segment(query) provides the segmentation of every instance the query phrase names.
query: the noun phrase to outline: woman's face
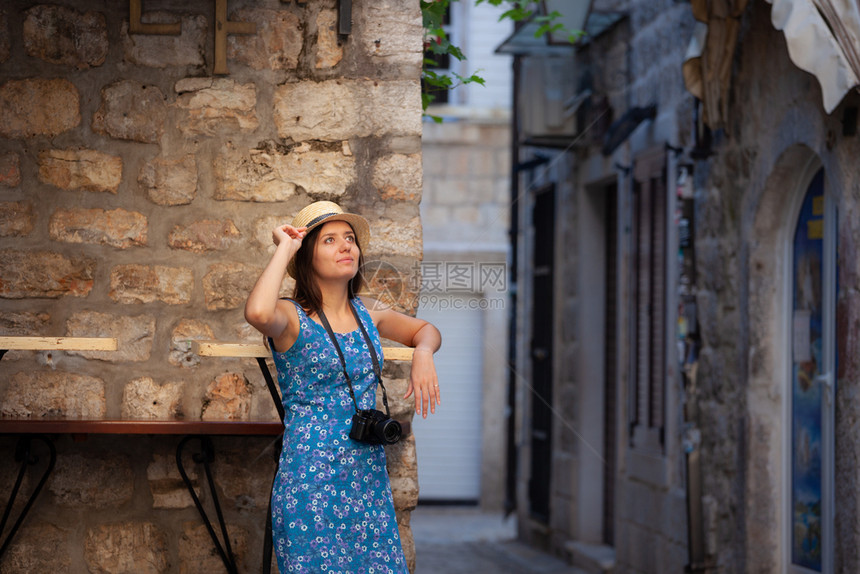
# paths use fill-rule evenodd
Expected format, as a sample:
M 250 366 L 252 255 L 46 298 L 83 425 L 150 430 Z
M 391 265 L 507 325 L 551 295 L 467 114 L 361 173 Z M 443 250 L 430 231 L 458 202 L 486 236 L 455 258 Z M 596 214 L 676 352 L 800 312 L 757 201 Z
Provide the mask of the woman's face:
M 358 273 L 360 250 L 357 244 L 355 234 L 351 226 L 343 221 L 333 221 L 323 224 L 317 237 L 313 257 L 313 267 L 316 274 L 320 279 L 330 280 L 337 279 L 350 280 Z

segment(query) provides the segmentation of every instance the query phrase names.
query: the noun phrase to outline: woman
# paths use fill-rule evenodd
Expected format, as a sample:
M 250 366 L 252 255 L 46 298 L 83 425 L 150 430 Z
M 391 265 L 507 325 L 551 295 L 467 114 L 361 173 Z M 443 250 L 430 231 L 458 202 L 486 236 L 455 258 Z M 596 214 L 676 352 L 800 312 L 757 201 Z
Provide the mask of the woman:
M 441 402 L 433 358 L 442 341 L 438 330 L 427 322 L 399 313 L 371 299 L 356 296 L 362 286 L 362 249 L 369 241 L 369 225 L 363 217 L 345 212 L 334 202 L 320 201 L 303 208 L 290 225 L 279 226 L 272 232 L 276 250 L 250 294 L 245 307 L 246 320 L 266 336 L 272 351 L 286 414 L 283 448 L 272 492 L 273 539 L 281 572 L 408 572 L 398 532 L 382 442 L 395 437 L 384 436 L 380 442 L 362 440 L 354 419 L 357 413 L 375 409 L 377 385 L 382 354 L 380 336 L 415 348 L 406 398 L 414 394 L 416 412 L 425 417 Z M 293 300 L 279 299 L 279 292 L 286 270 L 296 281 Z

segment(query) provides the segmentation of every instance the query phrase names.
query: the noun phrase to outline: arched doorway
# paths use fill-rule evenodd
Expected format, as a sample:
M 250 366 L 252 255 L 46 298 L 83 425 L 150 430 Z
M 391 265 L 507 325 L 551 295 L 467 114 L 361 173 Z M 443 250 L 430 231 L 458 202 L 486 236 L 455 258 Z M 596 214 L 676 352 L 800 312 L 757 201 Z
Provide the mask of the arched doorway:
M 828 385 L 836 366 L 835 302 L 837 290 L 836 255 L 836 203 L 820 158 L 809 148 L 799 144 L 787 148 L 774 163 L 760 196 L 752 200 L 756 205 L 749 239 L 747 415 L 749 439 L 745 475 L 745 526 L 749 541 L 746 552 L 746 566 L 749 571 L 832 572 L 833 563 L 833 473 L 834 469 L 833 420 L 834 389 Z

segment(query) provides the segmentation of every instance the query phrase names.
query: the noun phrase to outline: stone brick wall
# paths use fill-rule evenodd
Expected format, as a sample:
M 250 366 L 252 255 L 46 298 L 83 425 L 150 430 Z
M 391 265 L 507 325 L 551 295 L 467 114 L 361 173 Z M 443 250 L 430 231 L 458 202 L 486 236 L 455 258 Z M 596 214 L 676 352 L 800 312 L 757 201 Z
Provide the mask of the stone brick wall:
M 770 571 L 786 569 L 790 549 L 782 530 L 773 527 L 788 520 L 785 499 L 787 458 L 784 441 L 789 428 L 784 411 L 791 389 L 784 365 L 790 362 L 784 329 L 786 309 L 791 308 L 785 246 L 796 225 L 791 208 L 807 163 L 814 160 L 824 168 L 826 186 L 838 204 L 838 259 L 837 328 L 838 362 L 836 401 L 834 571 L 849 572 L 860 568 L 858 531 L 857 427 L 860 420 L 857 397 L 857 294 L 858 182 L 860 178 L 856 157 L 860 151 L 859 138 L 843 133 L 843 110 L 858 103 L 856 94 L 850 94 L 830 116 L 823 112 L 820 87 L 812 76 L 800 70 L 790 61 L 782 32 L 772 28 L 770 5 L 752 2 L 743 16 L 737 69 L 733 79 L 729 111 L 730 127 L 716 142 L 716 156 L 697 175 L 696 237 L 698 285 L 697 305 L 703 338 L 699 364 L 700 409 L 709 548 L 722 571 Z
M 450 121 L 440 124 L 427 124 L 423 136 L 425 193 L 422 204 L 425 233 L 425 244 L 439 250 L 490 251 L 506 251 L 508 244 L 510 157 L 510 124 L 490 121 L 466 121 Z
M 13 0 L 0 8 L 0 335 L 113 336 L 120 342 L 117 352 L 9 352 L 0 364 L 0 415 L 16 417 L 242 419 L 277 418 L 255 361 L 197 357 L 193 340 L 260 341 L 241 316 L 245 297 L 272 251 L 270 230 L 314 199 L 331 199 L 368 216 L 375 236 L 365 251 L 375 288 L 400 308 L 413 313 L 416 299 L 405 281 L 391 290 L 398 269 L 406 275 L 423 253 L 418 204 L 421 198 L 421 116 L 419 90 L 422 28 L 418 2 L 392 0 L 354 5 L 351 35 L 338 36 L 336 1 L 230 1 L 229 20 L 255 22 L 257 33 L 227 37 L 228 76 L 213 76 L 214 2 L 144 3 L 143 23 L 181 23 L 179 36 L 129 34 L 128 4 L 85 1 L 70 7 Z M 201 572 L 220 569 L 207 535 L 170 461 L 178 438 L 92 437 L 82 443 L 58 436 L 59 466 L 4 562 L 0 571 Z M 270 439 L 216 439 L 215 474 L 243 572 L 259 569 L 267 494 L 274 468 Z M 390 450 L 389 469 L 407 554 L 412 555 L 409 513 L 417 499 L 414 441 L 408 440 Z M 394 396 L 405 382 L 405 366 L 386 366 Z M 0 455 L 11 461 L 15 442 L 2 438 Z M 12 487 L 14 468 L 4 464 L 0 485 Z M 403 417 L 412 417 L 408 403 L 396 406 Z

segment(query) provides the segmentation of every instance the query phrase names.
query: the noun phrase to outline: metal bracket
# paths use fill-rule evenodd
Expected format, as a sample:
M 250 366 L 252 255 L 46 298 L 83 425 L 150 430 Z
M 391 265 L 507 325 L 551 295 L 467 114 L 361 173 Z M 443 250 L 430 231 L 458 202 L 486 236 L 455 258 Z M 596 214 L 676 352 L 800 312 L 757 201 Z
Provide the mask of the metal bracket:
M 263 560 L 262 570 L 263 574 L 270 574 L 271 570 L 271 561 L 273 550 L 273 541 L 271 503 L 271 496 L 270 498 L 267 510 L 264 539 Z M 281 422 L 283 422 L 285 417 L 285 410 L 273 378 L 267 364 L 265 359 L 261 357 L 257 357 L 257 361 L 276 407 Z M 278 440 L 274 452 L 276 464 L 275 474 L 273 478 L 273 487 L 278 471 L 277 467 L 282 448 L 282 440 Z
M 351 33 L 352 21 L 352 0 L 338 0 L 338 33 L 342 35 L 348 35 Z
M 235 558 L 233 554 L 211 471 L 210 465 L 214 460 L 214 449 L 210 437 L 191 435 L 183 438 L 178 445 L 176 453 L 176 461 L 179 472 L 207 529 L 217 551 L 229 574 L 239 574 Z M 222 546 L 185 470 L 182 461 L 182 453 L 185 446 L 192 439 L 200 440 L 200 451 L 191 456 L 195 462 L 203 464 L 210 492 L 224 542 Z
M 5 553 L 47 480 L 54 468 L 57 456 L 54 444 L 46 437 L 38 435 L 36 436 L 24 436 L 20 438 L 16 446 L 15 461 L 21 463 L 19 473 L 7 503 L 0 525 L 0 535 L 4 531 L 25 474 L 27 467 L 38 463 L 40 458 L 32 453 L 32 440 L 40 440 L 48 446 L 50 453 L 48 465 L 40 480 L 8 534 L 0 547 L 0 558 Z

